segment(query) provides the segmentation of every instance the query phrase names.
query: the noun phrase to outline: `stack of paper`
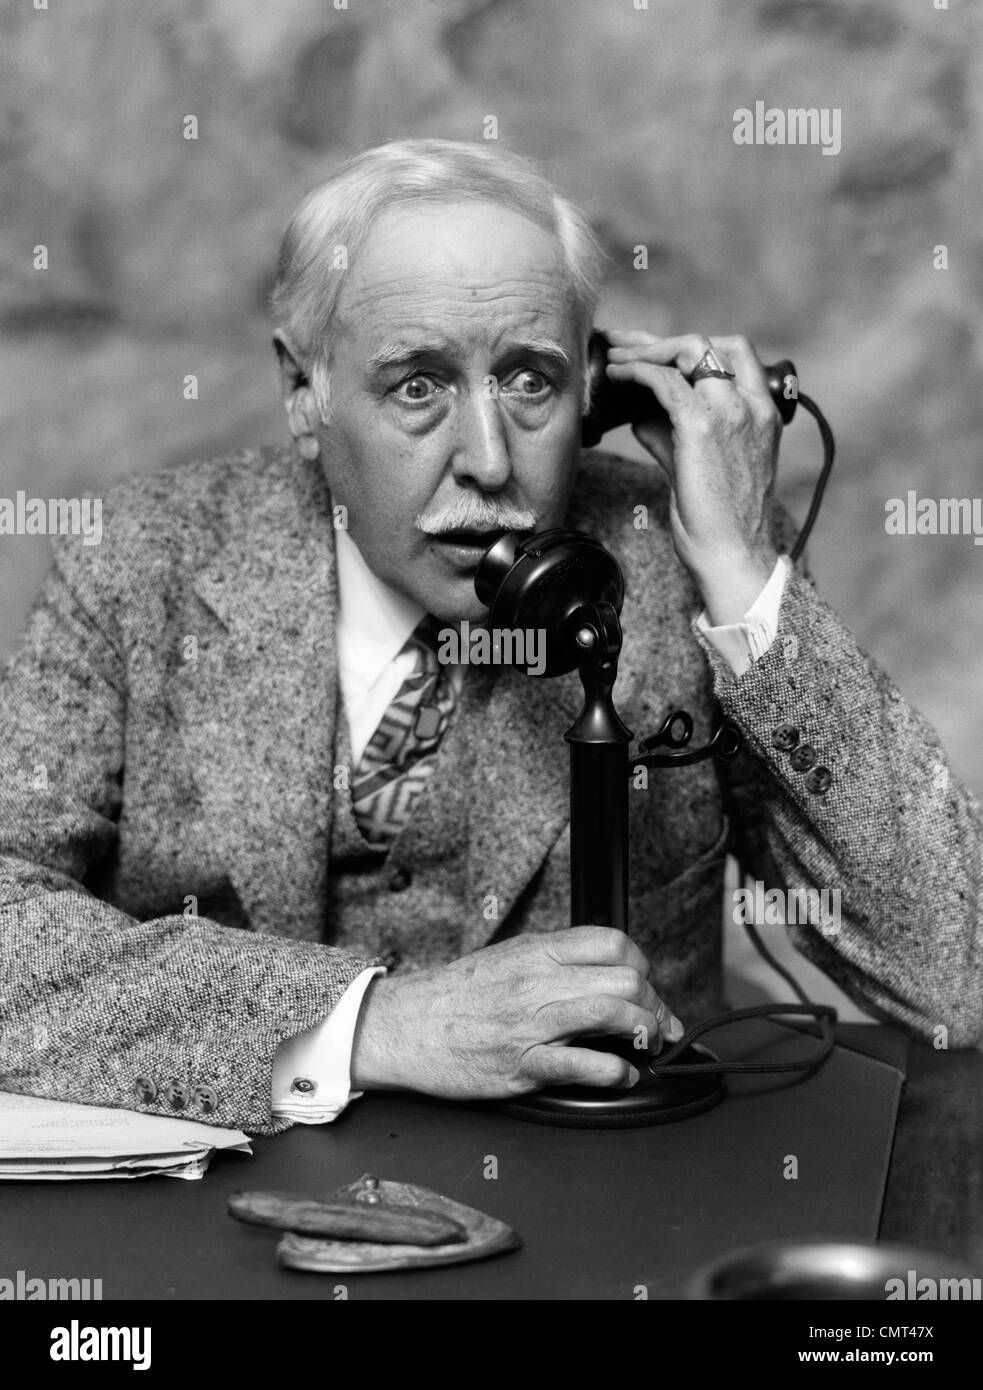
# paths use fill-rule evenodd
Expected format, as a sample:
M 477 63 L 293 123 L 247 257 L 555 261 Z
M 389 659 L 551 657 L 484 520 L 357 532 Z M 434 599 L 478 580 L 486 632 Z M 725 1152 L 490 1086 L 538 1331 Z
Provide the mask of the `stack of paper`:
M 152 1116 L 130 1111 L 87 1106 L 0 1092 L 0 1179 L 52 1180 L 139 1177 L 159 1174 L 189 1179 L 201 1178 L 214 1150 L 253 1152 L 246 1137 L 242 1132 L 177 1118 Z

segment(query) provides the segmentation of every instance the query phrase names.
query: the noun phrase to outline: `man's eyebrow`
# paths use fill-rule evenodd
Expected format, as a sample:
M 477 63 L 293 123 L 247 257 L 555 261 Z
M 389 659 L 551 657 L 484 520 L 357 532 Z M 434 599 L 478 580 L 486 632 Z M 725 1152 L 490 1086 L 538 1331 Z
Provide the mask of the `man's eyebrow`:
M 374 351 L 367 360 L 367 366 L 372 370 L 376 370 L 410 361 L 429 354 L 441 353 L 447 350 L 448 345 L 440 341 L 424 343 L 412 344 L 404 342 L 395 342 L 384 344 Z
M 372 372 L 414 361 L 424 356 L 445 353 L 454 353 L 453 345 L 441 340 L 414 344 L 399 341 L 383 344 L 368 356 L 367 365 Z M 514 357 L 527 353 L 553 358 L 569 370 L 571 363 L 570 354 L 558 343 L 548 337 L 534 336 L 510 344 L 502 354 Z
M 569 369 L 571 365 L 571 360 L 569 355 L 561 345 L 550 338 L 537 336 L 524 339 L 510 346 L 507 350 L 508 356 L 517 356 L 526 352 L 556 359 Z

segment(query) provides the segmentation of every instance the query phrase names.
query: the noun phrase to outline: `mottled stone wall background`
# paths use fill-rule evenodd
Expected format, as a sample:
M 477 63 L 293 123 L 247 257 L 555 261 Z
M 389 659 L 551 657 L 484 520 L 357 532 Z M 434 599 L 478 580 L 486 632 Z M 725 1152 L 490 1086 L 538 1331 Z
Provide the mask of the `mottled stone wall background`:
M 839 467 L 811 549 L 815 574 L 846 621 L 941 731 L 960 775 L 983 791 L 980 691 L 983 687 L 982 549 L 968 537 L 888 537 L 884 502 L 913 488 L 928 497 L 981 495 L 982 75 L 979 5 L 960 0 L 938 11 L 929 0 L 649 0 L 485 0 L 299 0 L 157 0 L 152 4 L 3 0 L 0 100 L 0 309 L 5 427 L 0 495 L 100 493 L 117 478 L 183 456 L 284 437 L 263 304 L 279 232 L 297 197 L 342 155 L 390 136 L 414 134 L 481 139 L 487 114 L 498 117 L 500 139 L 539 157 L 591 212 L 614 260 L 603 322 L 671 330 L 749 331 L 765 354 L 794 356 L 804 387 L 826 407 L 840 442 Z M 735 147 L 732 112 L 759 99 L 772 106 L 840 107 L 843 148 L 834 158 L 813 147 Z M 46 540 L 0 538 L 0 648 L 12 644 L 47 560 Z M 802 516 L 818 455 L 818 438 L 804 420 L 787 434 L 783 494 Z M 199 376 L 200 400 L 182 399 L 185 374 Z M 632 269 L 632 247 L 649 246 L 649 270 Z M 32 268 L 32 247 L 49 246 L 49 270 Z M 949 269 L 933 269 L 933 246 L 947 245 Z M 185 115 L 198 117 L 198 141 L 182 138 Z

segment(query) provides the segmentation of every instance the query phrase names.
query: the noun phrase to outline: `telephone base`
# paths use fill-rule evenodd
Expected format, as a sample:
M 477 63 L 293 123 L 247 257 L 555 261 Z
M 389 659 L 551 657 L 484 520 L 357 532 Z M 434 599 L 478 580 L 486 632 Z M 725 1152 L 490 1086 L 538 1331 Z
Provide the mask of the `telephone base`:
M 631 1090 L 614 1091 L 600 1087 L 563 1086 L 551 1087 L 508 1102 L 502 1107 L 506 1113 L 529 1122 L 564 1127 L 589 1128 L 628 1128 L 670 1123 L 702 1113 L 719 1104 L 727 1093 L 721 1075 L 698 1073 L 692 1077 L 651 1075 L 645 1064 L 645 1059 L 653 1060 L 650 1054 L 641 1054 L 643 1064 L 639 1066 L 639 1053 L 609 1046 L 606 1050 L 614 1050 L 627 1057 L 639 1068 L 640 1080 Z M 679 1065 L 718 1061 L 708 1048 L 694 1042 L 673 1061 Z

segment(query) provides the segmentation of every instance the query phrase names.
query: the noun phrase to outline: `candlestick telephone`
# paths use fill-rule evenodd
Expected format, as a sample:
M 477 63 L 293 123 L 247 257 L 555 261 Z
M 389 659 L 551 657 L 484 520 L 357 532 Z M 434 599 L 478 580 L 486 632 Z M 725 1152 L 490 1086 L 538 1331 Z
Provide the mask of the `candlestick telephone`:
M 491 628 L 538 629 L 545 633 L 546 653 L 542 679 L 578 670 L 584 692 L 583 711 L 564 736 L 569 746 L 571 798 L 571 925 L 609 925 L 628 932 L 628 782 L 637 766 L 676 767 L 714 758 L 726 805 L 730 796 L 725 770 L 741 748 L 741 733 L 718 711 L 713 737 L 701 748 L 688 747 L 695 725 L 686 710 L 672 710 L 655 734 L 642 739 L 636 753 L 629 750 L 634 736 L 621 721 L 612 702 L 622 635 L 619 617 L 624 597 L 624 578 L 615 558 L 588 534 L 559 527 L 522 540 L 512 533 L 502 537 L 484 554 L 475 576 L 476 595 L 488 608 Z M 641 1079 L 631 1090 L 615 1092 L 576 1086 L 551 1088 L 508 1102 L 504 1108 L 516 1116 L 541 1123 L 580 1127 L 622 1127 L 671 1122 L 707 1110 L 725 1097 L 724 1073 L 814 1071 L 834 1048 L 835 1008 L 813 1004 L 788 971 L 773 958 L 751 924 L 745 927 L 758 952 L 790 985 L 799 1003 L 742 1008 L 702 1022 L 657 1054 L 635 1048 L 630 1041 L 593 1038 L 583 1044 L 615 1052 L 633 1062 Z M 820 1046 L 800 1060 L 770 1064 L 722 1062 L 695 1039 L 719 1025 L 757 1017 L 783 1018 L 803 1014 L 816 1020 Z M 606 431 L 623 424 L 668 419 L 652 392 L 637 384 L 612 383 L 605 373 L 609 340 L 596 329 L 588 345 L 593 397 L 581 431 L 584 447 L 593 447 Z M 824 460 L 808 514 L 789 556 L 794 562 L 800 555 L 817 515 L 834 457 L 833 433 L 815 403 L 799 390 L 794 364 L 783 359 L 765 368 L 769 389 L 786 426 L 800 403 L 816 419 L 823 440 Z

